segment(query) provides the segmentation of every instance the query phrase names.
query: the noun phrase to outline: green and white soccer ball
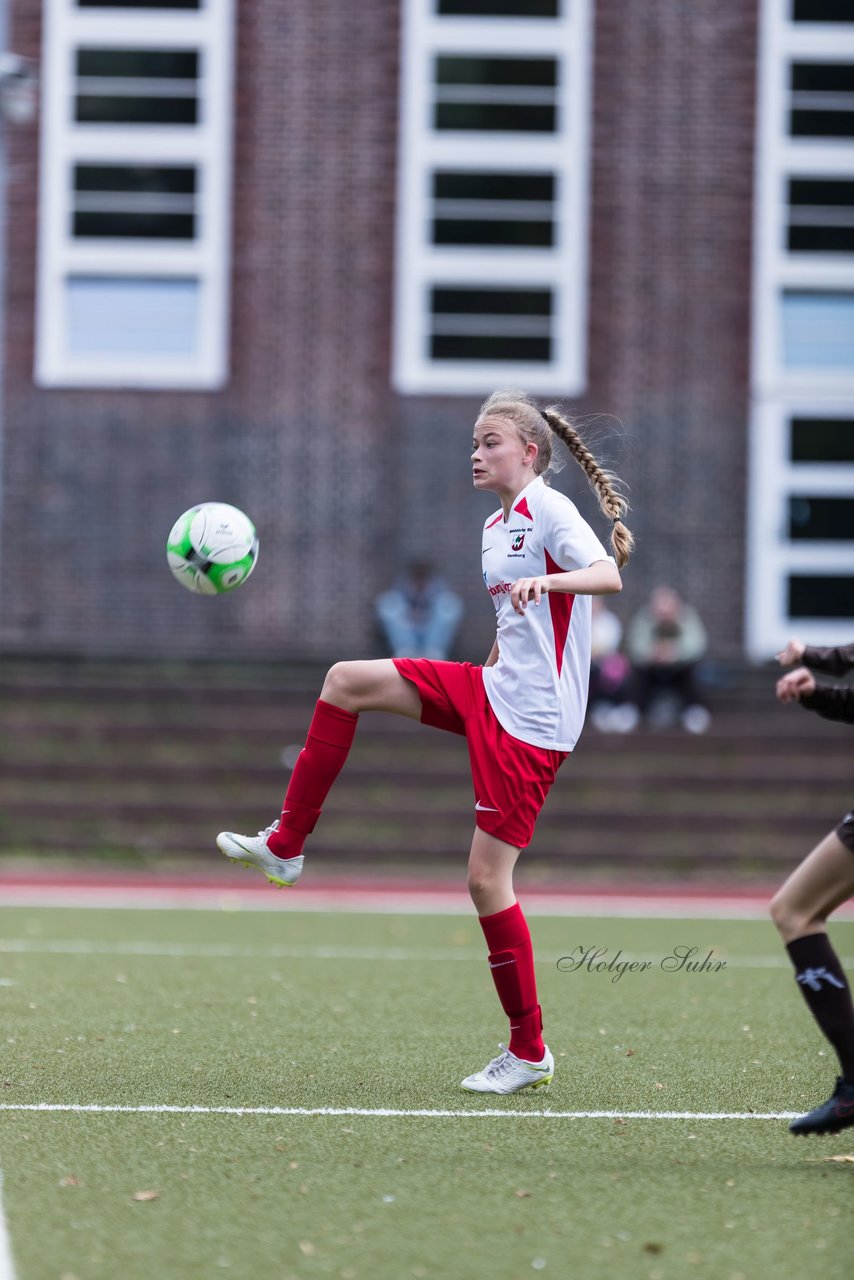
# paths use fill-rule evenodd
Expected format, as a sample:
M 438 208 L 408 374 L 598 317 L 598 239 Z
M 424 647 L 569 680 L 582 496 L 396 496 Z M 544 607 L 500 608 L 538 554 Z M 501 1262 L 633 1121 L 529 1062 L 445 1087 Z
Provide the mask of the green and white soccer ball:
M 257 561 L 259 542 L 253 522 L 241 511 L 230 505 L 217 502 L 206 502 L 193 507 L 181 515 L 172 528 L 167 541 L 167 561 L 174 576 L 187 589 L 199 594 L 216 595 L 231 591 L 245 582 Z

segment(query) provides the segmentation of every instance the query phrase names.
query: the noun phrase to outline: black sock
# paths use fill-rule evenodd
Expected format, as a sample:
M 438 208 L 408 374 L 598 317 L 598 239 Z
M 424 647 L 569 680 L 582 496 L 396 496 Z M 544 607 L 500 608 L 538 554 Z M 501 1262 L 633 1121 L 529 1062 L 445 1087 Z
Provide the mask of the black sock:
M 808 1006 L 821 1030 L 836 1052 L 840 1062 L 841 1073 L 847 1082 L 854 1083 L 854 1005 L 848 983 L 838 958 L 826 933 L 818 933 L 799 938 L 787 944 L 787 949 L 795 968 L 797 982 Z

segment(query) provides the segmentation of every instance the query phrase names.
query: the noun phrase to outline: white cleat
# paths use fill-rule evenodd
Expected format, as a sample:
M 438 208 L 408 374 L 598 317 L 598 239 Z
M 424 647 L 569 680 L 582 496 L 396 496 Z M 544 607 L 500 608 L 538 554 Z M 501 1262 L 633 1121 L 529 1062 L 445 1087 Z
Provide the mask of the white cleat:
M 247 836 L 225 831 L 218 835 L 216 841 L 218 848 L 230 861 L 261 870 L 270 882 L 280 888 L 293 886 L 301 876 L 304 860 L 303 854 L 286 860 L 278 857 L 268 848 L 267 837 L 279 827 L 277 820 L 255 836 Z
M 498 1046 L 503 1051 L 482 1070 L 461 1081 L 461 1087 L 467 1091 L 481 1093 L 511 1094 L 529 1087 L 534 1088 L 550 1084 L 554 1073 L 554 1059 L 547 1046 L 541 1063 L 533 1063 L 516 1056 L 503 1045 Z

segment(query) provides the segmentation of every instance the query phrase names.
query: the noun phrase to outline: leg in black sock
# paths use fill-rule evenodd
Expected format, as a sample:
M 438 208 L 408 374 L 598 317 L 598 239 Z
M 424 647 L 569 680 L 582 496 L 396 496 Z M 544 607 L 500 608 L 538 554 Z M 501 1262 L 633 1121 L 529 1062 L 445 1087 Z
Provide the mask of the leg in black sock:
M 846 1082 L 854 1084 L 854 1005 L 847 980 L 838 957 L 826 933 L 821 932 L 795 939 L 786 945 L 795 969 L 796 979 L 806 1002 L 823 1034 L 836 1051 L 840 1063 L 841 1073 Z

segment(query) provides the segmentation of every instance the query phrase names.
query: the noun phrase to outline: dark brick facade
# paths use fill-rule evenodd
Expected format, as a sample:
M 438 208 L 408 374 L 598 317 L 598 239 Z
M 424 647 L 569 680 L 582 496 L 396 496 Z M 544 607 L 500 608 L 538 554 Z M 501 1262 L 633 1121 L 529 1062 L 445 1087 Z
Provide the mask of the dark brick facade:
M 390 387 L 400 16 L 398 0 L 240 0 L 236 70 L 230 382 L 218 393 L 41 390 L 33 382 L 38 126 L 7 128 L 10 162 L 2 520 L 0 646 L 11 651 L 236 657 L 342 657 L 374 652 L 372 598 L 407 554 L 425 552 L 454 564 L 453 583 L 470 598 L 461 650 L 476 658 L 489 648 L 492 609 L 479 589 L 478 531 L 489 501 L 470 492 L 467 451 L 477 399 L 398 397 Z M 652 584 L 670 580 L 703 609 L 720 657 L 741 653 L 756 25 L 755 6 L 738 1 L 598 0 L 595 27 L 588 392 L 573 411 L 606 415 L 593 429 L 630 488 L 638 547 L 620 607 L 625 613 Z M 251 513 L 261 533 L 261 558 L 250 585 L 219 601 L 193 597 L 171 581 L 162 548 L 172 521 L 186 506 L 209 497 L 232 502 Z M 12 0 L 12 49 L 38 59 L 41 5 L 35 0 Z M 558 479 L 596 526 L 595 506 L 571 467 Z

